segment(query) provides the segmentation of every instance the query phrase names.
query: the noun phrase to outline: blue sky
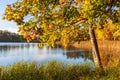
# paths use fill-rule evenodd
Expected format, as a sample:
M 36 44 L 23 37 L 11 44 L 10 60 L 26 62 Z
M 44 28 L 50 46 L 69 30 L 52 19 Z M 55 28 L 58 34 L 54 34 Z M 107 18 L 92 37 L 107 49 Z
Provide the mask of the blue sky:
M 17 0 L 0 0 L 0 30 L 7 30 L 13 32 L 17 32 L 17 28 L 18 30 L 16 23 L 12 21 L 8 22 L 10 21 L 2 20 L 2 16 L 6 7 L 7 4 L 10 4 L 15 2 Z

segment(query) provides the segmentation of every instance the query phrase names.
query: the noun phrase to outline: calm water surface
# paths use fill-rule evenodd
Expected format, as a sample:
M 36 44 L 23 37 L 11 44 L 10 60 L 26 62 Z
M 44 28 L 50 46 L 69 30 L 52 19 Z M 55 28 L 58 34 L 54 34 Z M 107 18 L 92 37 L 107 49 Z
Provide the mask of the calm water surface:
M 41 63 L 52 60 L 56 60 L 65 62 L 72 63 L 88 62 L 88 61 L 92 62 L 91 56 L 91 52 L 80 49 L 77 49 L 65 50 L 62 48 L 58 47 L 54 48 L 48 47 L 39 48 L 37 43 L 0 43 L 0 66 L 5 66 L 10 65 L 14 63 L 22 61 L 29 62 L 34 62 L 32 61 L 39 63 Z

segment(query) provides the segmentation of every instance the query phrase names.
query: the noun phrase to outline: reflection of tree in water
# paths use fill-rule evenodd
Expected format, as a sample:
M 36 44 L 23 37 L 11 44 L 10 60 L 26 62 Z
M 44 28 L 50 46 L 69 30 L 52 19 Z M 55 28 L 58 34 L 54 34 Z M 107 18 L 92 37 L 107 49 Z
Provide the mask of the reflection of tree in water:
M 6 52 L 10 50 L 19 48 L 19 46 L 10 46 L 4 45 L 6 46 L 0 46 L 0 51 L 6 51 Z
M 91 57 L 91 53 L 92 52 L 83 50 L 73 47 L 71 47 L 66 50 L 64 50 L 59 46 L 55 47 L 57 48 L 52 48 L 48 49 L 50 48 L 46 49 L 49 51 L 49 49 L 52 54 L 56 54 L 62 51 L 64 52 L 62 52 L 64 56 L 65 55 L 68 57 L 66 58 L 74 59 L 83 58 L 85 60 L 89 59 L 89 60 L 93 59 Z M 22 49 L 20 50 L 27 48 L 27 50 L 32 49 L 37 46 L 38 46 L 37 43 L 32 43 L 34 44 L 30 43 L 30 44 L 27 43 L 23 44 L 25 43 L 20 44 L 22 43 L 18 44 L 20 43 L 16 44 L 13 43 L 12 45 L 10 44 L 4 45 L 0 45 L 0 52 L 5 52 L 5 53 L 10 51 L 11 49 L 12 51 Z
M 9 45 L 9 43 L 5 45 L 0 45 L 0 52 L 4 51 L 5 52 L 12 50 L 15 50 L 20 48 L 21 49 L 27 48 L 28 50 L 31 46 L 34 47 L 36 46 L 36 44 L 28 44 L 30 43 L 22 44 L 24 43 L 20 44 L 14 44 L 14 43 L 11 45 Z
M 72 58 L 76 59 L 82 57 L 80 58 L 84 58 L 84 60 L 90 59 L 91 61 L 92 59 L 92 55 L 90 51 L 86 51 L 75 47 L 74 46 L 70 46 L 70 48 L 69 46 L 67 50 L 64 51 L 66 52 L 62 53 L 68 57 L 66 58 Z
M 76 59 L 77 58 L 81 58 L 79 57 L 86 59 L 84 60 L 91 59 L 91 53 L 89 51 L 85 51 L 79 50 L 78 51 L 76 50 L 72 51 L 74 50 L 70 51 L 68 49 L 68 53 L 67 51 L 63 53 L 63 54 L 67 56 L 67 58 L 72 58 Z
M 7 56 L 9 51 L 10 51 L 13 50 L 11 51 L 18 50 L 19 46 L 13 46 L 3 45 L 5 46 L 0 46 L 0 55 Z

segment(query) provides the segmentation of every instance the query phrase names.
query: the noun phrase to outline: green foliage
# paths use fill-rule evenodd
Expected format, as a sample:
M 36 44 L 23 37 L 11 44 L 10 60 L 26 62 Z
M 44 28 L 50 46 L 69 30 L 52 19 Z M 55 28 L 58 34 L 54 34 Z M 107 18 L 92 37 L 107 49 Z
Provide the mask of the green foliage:
M 87 63 L 81 64 L 83 63 L 77 64 L 68 64 L 68 63 L 66 64 L 61 62 L 55 61 L 51 61 L 43 64 L 39 64 L 39 65 L 36 63 L 35 62 L 29 63 L 22 62 L 16 63 L 10 66 L 6 67 L 1 67 L 0 70 L 0 76 L 1 74 L 0 79 L 3 80 L 118 80 L 120 77 L 120 65 L 118 64 L 117 66 L 111 67 L 108 68 L 103 71 L 91 68 L 91 63 Z

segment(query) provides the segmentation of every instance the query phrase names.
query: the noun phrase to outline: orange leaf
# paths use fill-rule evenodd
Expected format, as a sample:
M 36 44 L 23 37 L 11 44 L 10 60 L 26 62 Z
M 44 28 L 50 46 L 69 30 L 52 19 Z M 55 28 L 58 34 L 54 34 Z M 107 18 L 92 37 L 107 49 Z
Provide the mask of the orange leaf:
M 76 0 L 75 5 L 77 6 L 79 2 L 77 1 L 79 0 Z
M 27 35 L 26 38 L 27 42 L 30 42 L 31 39 L 29 38 L 31 38 L 30 35 Z

